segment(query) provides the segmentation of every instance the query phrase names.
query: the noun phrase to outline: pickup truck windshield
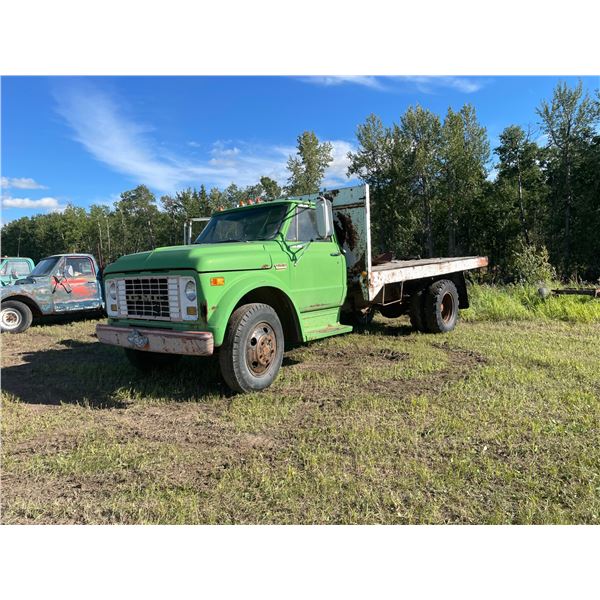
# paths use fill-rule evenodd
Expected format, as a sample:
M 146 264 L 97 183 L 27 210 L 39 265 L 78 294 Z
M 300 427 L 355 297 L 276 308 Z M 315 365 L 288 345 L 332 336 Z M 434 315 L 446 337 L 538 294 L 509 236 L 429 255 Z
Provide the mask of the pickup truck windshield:
M 278 204 L 273 206 L 263 205 L 248 209 L 214 215 L 194 243 L 199 244 L 206 244 L 232 242 L 241 242 L 273 239 L 277 234 L 288 208 L 287 204 Z
M 50 275 L 60 259 L 60 257 L 52 257 L 43 259 L 38 263 L 30 274 L 32 276 L 45 276 Z

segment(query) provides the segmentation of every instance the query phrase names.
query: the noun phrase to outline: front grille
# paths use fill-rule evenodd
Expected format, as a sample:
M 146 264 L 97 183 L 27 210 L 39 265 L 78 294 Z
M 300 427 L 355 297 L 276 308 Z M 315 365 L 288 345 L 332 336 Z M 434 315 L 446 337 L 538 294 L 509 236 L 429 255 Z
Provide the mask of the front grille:
M 174 277 L 137 277 L 117 280 L 119 313 L 130 318 L 136 318 L 154 320 L 177 320 L 181 318 L 178 278 Z

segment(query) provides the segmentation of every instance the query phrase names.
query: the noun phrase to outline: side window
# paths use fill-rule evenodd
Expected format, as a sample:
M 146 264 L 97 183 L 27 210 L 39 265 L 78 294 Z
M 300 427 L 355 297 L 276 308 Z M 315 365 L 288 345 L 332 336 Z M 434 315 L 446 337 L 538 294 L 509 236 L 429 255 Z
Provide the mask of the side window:
M 25 276 L 29 274 L 31 270 L 29 262 L 24 261 L 13 261 L 11 268 L 11 272 L 18 276 Z
M 2 266 L 0 269 L 0 275 L 6 275 L 8 270 L 9 263 L 7 260 Z
M 314 208 L 299 208 L 297 213 L 298 227 L 298 241 L 310 241 L 319 239 L 316 220 L 316 212 Z
M 286 236 L 286 241 L 294 241 L 298 240 L 298 224 L 297 209 L 295 206 L 293 216 L 290 223 Z
M 94 272 L 92 264 L 89 258 L 81 257 L 77 257 L 75 258 L 69 258 L 66 260 L 65 271 L 67 277 L 94 277 Z

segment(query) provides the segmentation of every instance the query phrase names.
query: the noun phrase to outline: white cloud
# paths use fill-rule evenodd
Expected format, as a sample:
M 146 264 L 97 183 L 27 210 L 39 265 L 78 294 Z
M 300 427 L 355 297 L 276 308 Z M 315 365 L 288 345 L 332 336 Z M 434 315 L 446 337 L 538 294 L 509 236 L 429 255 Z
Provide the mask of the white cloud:
M 398 79 L 415 85 L 418 91 L 429 94 L 436 93 L 436 90 L 443 89 L 452 89 L 464 93 L 473 93 L 481 89 L 484 85 L 484 81 L 480 79 L 476 80 L 472 78 L 448 76 L 403 76 Z
M 14 178 L 2 177 L 0 184 L 3 189 L 13 188 L 18 189 L 47 189 L 47 187 L 38 183 L 32 178 Z
M 240 186 L 255 184 L 261 176 L 268 176 L 282 184 L 286 182 L 288 175 L 286 165 L 288 157 L 296 152 L 296 147 L 284 145 L 269 146 L 237 140 L 219 140 L 214 142 L 205 160 L 171 154 L 159 153 L 157 144 L 150 135 L 152 129 L 127 118 L 114 100 L 96 89 L 87 87 L 66 89 L 57 99 L 58 111 L 73 131 L 75 139 L 95 158 L 116 171 L 126 175 L 136 182 L 143 183 L 161 192 L 171 193 L 182 188 L 203 183 L 223 188 L 233 182 Z M 327 180 L 337 185 L 346 179 L 347 153 L 351 146 L 347 141 L 332 141 L 334 148 L 334 161 L 326 173 Z M 202 146 L 197 142 L 187 142 L 192 147 Z
M 350 161 L 348 157 L 348 152 L 355 152 L 356 148 L 349 142 L 341 140 L 334 140 L 330 142 L 332 145 L 332 153 L 333 159 L 325 173 L 323 184 L 324 187 L 329 187 L 338 186 L 348 182 L 349 180 L 346 174 Z
M 421 93 L 432 94 L 442 89 L 451 89 L 468 94 L 473 93 L 481 89 L 486 83 L 483 79 L 451 76 L 316 76 L 299 78 L 302 82 L 325 86 L 336 86 L 346 84 L 358 85 L 378 91 L 393 93 L 400 93 L 405 90 L 405 85 L 410 83 L 410 87 L 415 88 Z
M 318 85 L 327 86 L 335 86 L 345 84 L 352 84 L 378 90 L 382 90 L 386 89 L 381 80 L 375 76 L 312 76 L 310 77 L 301 77 L 301 81 Z
M 55 198 L 51 197 L 45 197 L 40 199 L 20 198 L 15 198 L 8 196 L 2 198 L 2 207 L 7 208 L 34 209 L 48 209 L 52 210 L 63 209 L 64 207 L 60 205 L 59 201 Z

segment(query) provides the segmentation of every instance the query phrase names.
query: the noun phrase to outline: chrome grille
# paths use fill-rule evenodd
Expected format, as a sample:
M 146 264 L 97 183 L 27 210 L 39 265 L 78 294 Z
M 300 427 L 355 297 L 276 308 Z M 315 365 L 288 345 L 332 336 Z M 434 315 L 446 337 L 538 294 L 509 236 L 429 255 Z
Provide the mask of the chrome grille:
M 118 280 L 117 286 L 119 313 L 130 318 L 136 318 L 154 320 L 178 320 L 181 315 L 180 307 L 178 277 L 135 277 Z

